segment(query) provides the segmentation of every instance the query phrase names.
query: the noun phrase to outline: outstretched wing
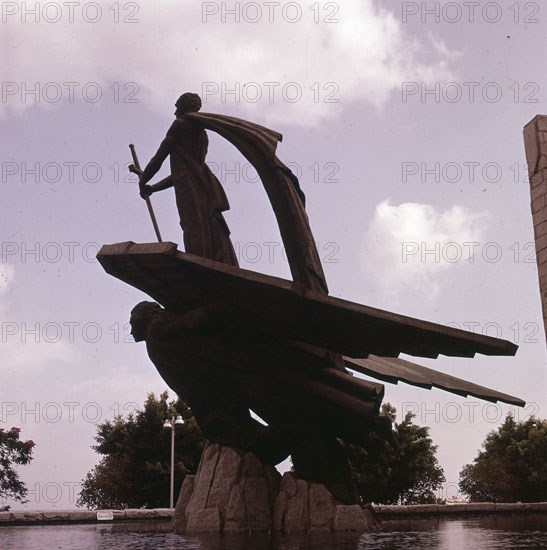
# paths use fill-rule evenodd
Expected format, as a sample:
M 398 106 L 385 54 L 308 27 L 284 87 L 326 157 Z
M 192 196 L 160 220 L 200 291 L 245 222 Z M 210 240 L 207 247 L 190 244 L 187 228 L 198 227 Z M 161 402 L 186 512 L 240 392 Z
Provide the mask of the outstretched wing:
M 427 388 L 434 386 L 459 394 L 523 405 L 522 400 L 471 383 L 397 358 L 401 353 L 433 358 L 443 355 L 458 357 L 472 357 L 477 353 L 488 355 L 514 355 L 517 349 L 516 345 L 508 341 L 464 331 L 327 296 L 290 281 L 238 268 L 178 251 L 175 243 L 136 244 L 128 242 L 102 246 L 97 259 L 108 273 L 143 291 L 167 308 L 181 312 L 207 303 L 222 301 L 233 304 L 240 313 L 234 322 L 254 328 L 258 327 L 277 338 L 302 342 L 348 356 L 345 366 L 376 378 L 395 383 L 399 380 Z

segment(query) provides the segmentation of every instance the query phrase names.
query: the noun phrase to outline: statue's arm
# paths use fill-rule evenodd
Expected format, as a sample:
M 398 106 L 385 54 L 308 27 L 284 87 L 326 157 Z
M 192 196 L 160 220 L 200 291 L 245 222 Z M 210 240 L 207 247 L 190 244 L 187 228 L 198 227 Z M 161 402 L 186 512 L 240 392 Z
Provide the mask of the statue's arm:
M 159 191 L 172 187 L 174 184 L 174 180 L 172 176 L 173 175 L 171 175 L 150 186 L 149 187 L 150 194 Z
M 172 152 L 183 130 L 183 124 L 177 119 L 172 124 L 156 153 L 149 162 L 143 172 L 140 181 L 141 189 L 146 189 L 146 194 L 150 194 L 173 186 L 173 178 L 170 176 L 151 186 L 144 187 L 159 170 L 165 160 Z
M 169 132 L 160 145 L 156 153 L 148 163 L 144 170 L 140 180 L 141 186 L 144 186 L 160 169 L 164 161 L 171 152 L 174 145 L 174 137 L 169 135 Z

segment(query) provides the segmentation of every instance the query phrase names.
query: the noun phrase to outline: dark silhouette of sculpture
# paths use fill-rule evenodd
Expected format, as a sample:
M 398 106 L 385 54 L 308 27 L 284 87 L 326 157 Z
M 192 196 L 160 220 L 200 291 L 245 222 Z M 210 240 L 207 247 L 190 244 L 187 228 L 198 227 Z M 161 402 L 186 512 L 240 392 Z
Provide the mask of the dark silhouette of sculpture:
M 312 352 L 312 348 L 281 340 L 273 341 L 271 335 L 239 325 L 232 306 L 216 302 L 181 313 L 163 310 L 157 303 L 142 302 L 133 309 L 131 316 L 132 333 L 136 341 L 146 341 L 148 353 L 163 378 L 190 407 L 204 435 L 210 441 L 252 452 L 267 464 L 276 465 L 291 454 L 297 477 L 323 483 L 340 502 L 358 502 L 358 497 L 344 453 L 336 437 L 350 438 L 358 436 L 366 429 L 374 429 L 391 439 L 391 424 L 387 418 L 377 417 L 384 390 L 380 384 L 354 379 L 348 374 L 338 374 L 337 380 L 328 378 L 333 369 L 325 357 Z M 336 391 L 334 385 L 345 377 L 344 393 Z M 269 424 L 265 426 L 251 417 L 250 409 Z M 351 399 L 359 399 L 359 407 L 352 406 Z
M 175 119 L 156 153 L 144 169 L 140 181 L 141 195 L 145 196 L 174 186 L 177 206 L 183 231 L 184 243 L 186 252 L 233 265 L 239 265 L 229 236 L 230 231 L 222 213 L 229 209 L 229 203 L 221 184 L 205 162 L 208 146 L 207 134 L 197 123 L 186 115 L 201 109 L 201 99 L 197 94 L 185 93 L 179 97 L 176 103 Z M 147 185 L 148 181 L 158 172 L 167 156 L 170 156 L 171 175 L 154 185 Z
M 201 100 L 197 94 L 185 93 L 176 102 L 175 120 L 168 131 L 158 150 L 143 171 L 140 182 L 142 196 L 174 186 L 186 252 L 232 265 L 238 265 L 229 236 L 229 230 L 222 213 L 229 209 L 229 203 L 221 184 L 205 163 L 208 141 L 205 129 L 217 132 L 238 148 L 258 172 L 272 205 L 280 230 L 294 280 L 320 292 L 327 292 L 327 285 L 304 208 L 305 198 L 296 177 L 287 166 L 282 163 L 275 154 L 277 143 L 282 140 L 282 135 L 263 126 L 229 116 L 200 112 Z M 146 185 L 160 168 L 166 157 L 170 156 L 172 175 L 153 185 Z
M 358 498 L 338 437 L 351 441 L 370 428 L 391 439 L 391 422 L 378 416 L 384 389 L 380 384 L 354 377 L 348 369 L 391 383 L 402 381 L 425 388 L 438 387 L 454 393 L 524 406 L 523 400 L 397 358 L 400 353 L 436 358 L 439 354 L 472 358 L 474 354 L 513 355 L 518 347 L 510 342 L 434 324 L 330 297 L 305 208 L 305 198 L 297 179 L 275 154 L 283 135 L 257 124 L 228 116 L 198 112 L 202 102 L 196 94 L 183 94 L 177 102 L 176 119 L 159 149 L 141 175 L 141 195 L 174 185 L 184 235 L 185 255 L 173 243 L 104 245 L 97 257 L 106 271 L 152 296 L 159 303 L 141 302 L 131 313 L 132 333 L 136 341 L 146 341 L 149 356 L 168 385 L 189 404 L 205 436 L 211 441 L 252 452 L 268 464 L 276 464 L 290 454 L 299 478 L 324 484 L 341 503 L 358 503 Z M 220 183 L 206 166 L 207 138 L 205 130 L 215 131 L 234 145 L 257 170 L 276 216 L 292 275 L 293 282 L 239 269 L 222 213 L 229 205 Z M 146 185 L 169 155 L 172 175 L 153 186 Z M 267 427 L 253 419 L 250 410 L 266 421 Z

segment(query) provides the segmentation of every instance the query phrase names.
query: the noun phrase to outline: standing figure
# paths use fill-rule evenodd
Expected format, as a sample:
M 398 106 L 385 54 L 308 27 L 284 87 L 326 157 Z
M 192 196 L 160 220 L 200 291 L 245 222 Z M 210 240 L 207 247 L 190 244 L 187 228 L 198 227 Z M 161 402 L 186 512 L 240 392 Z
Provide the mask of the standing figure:
M 225 193 L 219 181 L 211 171 L 205 162 L 208 145 L 208 136 L 200 124 L 185 114 L 199 111 L 202 103 L 199 95 L 192 93 L 184 93 L 176 102 L 175 120 L 169 129 L 158 150 L 144 170 L 141 177 L 141 196 L 148 196 L 153 193 L 173 186 L 182 229 L 185 251 L 202 257 L 236 266 L 238 262 L 229 236 L 230 232 L 222 212 L 229 210 L 229 204 Z M 171 175 L 154 185 L 145 185 L 158 172 L 167 156 L 170 156 Z

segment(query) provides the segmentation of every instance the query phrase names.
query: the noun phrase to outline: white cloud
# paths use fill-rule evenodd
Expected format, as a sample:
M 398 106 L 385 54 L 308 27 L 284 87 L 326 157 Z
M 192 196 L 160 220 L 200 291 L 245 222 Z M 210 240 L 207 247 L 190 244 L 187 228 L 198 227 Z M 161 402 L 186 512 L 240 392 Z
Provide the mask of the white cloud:
M 378 286 L 387 297 L 396 298 L 399 293 L 407 293 L 410 287 L 413 293 L 434 300 L 442 286 L 442 279 L 448 270 L 463 265 L 476 255 L 476 247 L 481 241 L 486 230 L 489 212 L 475 212 L 465 207 L 456 205 L 449 209 L 440 212 L 431 204 L 406 203 L 394 207 L 386 200 L 377 205 L 365 238 L 366 258 L 365 269 L 370 270 L 369 276 L 376 280 Z
M 161 112 L 170 112 L 176 97 L 185 90 L 201 91 L 204 83 L 210 82 L 211 94 L 205 110 L 259 114 L 263 121 L 313 125 L 353 102 L 369 102 L 380 108 L 391 94 L 399 92 L 403 81 L 444 81 L 452 76 L 448 66 L 454 55 L 431 34 L 419 41 L 408 34 L 392 11 L 375 8 L 372 0 L 347 0 L 328 9 L 321 4 L 302 3 L 299 21 L 291 23 L 300 14 L 294 9 L 283 9 L 288 3 L 280 2 L 273 10 L 273 23 L 265 5 L 258 23 L 248 22 L 256 17 L 256 11 L 244 10 L 248 2 L 240 2 L 240 23 L 234 23 L 235 16 L 224 13 L 222 6 L 234 7 L 235 2 L 152 1 L 138 4 L 138 13 L 120 10 L 118 24 L 113 23 L 115 13 L 104 5 L 99 21 L 92 23 L 84 21 L 81 7 L 74 8 L 73 23 L 68 22 L 68 9 L 62 1 L 61 19 L 56 23 L 34 22 L 35 16 L 27 15 L 27 21 L 22 23 L 23 9 L 6 17 L 4 47 L 9 53 L 2 62 L 3 81 L 20 87 L 2 103 L 2 107 L 19 111 L 34 104 L 31 94 L 21 103 L 22 86 L 32 87 L 39 82 L 41 94 L 46 83 L 61 83 L 63 99 L 69 96 L 66 82 L 78 82 L 74 97 L 81 97 L 84 84 L 97 81 L 105 97 L 113 98 L 112 83 L 136 82 L 141 89 L 135 97 Z M 218 13 L 206 15 L 203 11 L 213 4 L 218 7 Z M 237 87 L 239 102 L 233 103 L 237 96 L 221 94 Z M 41 107 L 53 108 L 59 103 L 40 100 Z M 120 100 L 134 90 L 119 88 Z M 56 97 L 56 87 L 48 88 L 49 97 Z M 123 23 L 124 18 L 138 19 L 138 23 Z M 57 12 L 51 11 L 45 18 L 54 19 Z M 259 92 L 262 98 L 256 103 L 251 102 Z M 300 92 L 301 99 L 291 104 Z M 96 16 L 90 10 L 88 19 Z
M 15 270 L 13 266 L 4 262 L 3 264 L 0 264 L 0 295 L 7 293 L 9 287 L 13 282 L 15 274 Z
M 434 48 L 438 53 L 440 57 L 449 60 L 454 60 L 462 56 L 463 52 L 459 50 L 450 50 L 447 46 L 445 42 L 441 39 L 433 34 L 432 32 L 428 32 L 428 38 Z

